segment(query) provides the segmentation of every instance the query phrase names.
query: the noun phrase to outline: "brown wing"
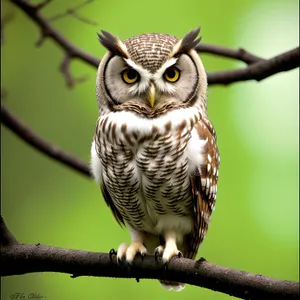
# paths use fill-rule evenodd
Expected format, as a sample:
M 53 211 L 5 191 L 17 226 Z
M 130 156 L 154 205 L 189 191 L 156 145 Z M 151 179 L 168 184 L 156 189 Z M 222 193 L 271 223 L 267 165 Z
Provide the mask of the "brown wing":
M 197 253 L 198 249 L 206 234 L 210 220 L 211 214 L 214 209 L 216 199 L 218 175 L 218 169 L 220 160 L 219 153 L 216 143 L 216 135 L 212 123 L 205 117 L 198 122 L 195 126 L 201 139 L 207 140 L 205 152 L 203 153 L 205 156 L 205 163 L 197 169 L 193 177 L 190 178 L 194 203 L 195 223 L 195 228 L 193 233 L 187 237 L 187 246 L 188 248 L 187 253 L 184 253 L 185 257 L 194 259 Z
M 125 225 L 123 218 L 120 213 L 119 211 L 114 204 L 112 199 L 107 188 L 104 183 L 103 181 L 100 185 L 101 190 L 103 198 L 108 207 L 110 208 L 115 218 L 119 224 L 121 226 Z M 96 149 L 99 148 L 100 143 L 97 135 L 95 135 L 93 139 L 94 140 L 97 146 Z M 96 127 L 96 132 L 100 132 L 98 128 L 99 124 L 99 122 L 97 122 Z
M 115 218 L 119 224 L 121 226 L 125 225 L 124 221 L 119 211 L 114 204 L 112 199 L 104 183 L 102 183 L 100 187 L 101 187 L 102 194 L 105 201 L 107 205 L 108 205 L 112 212 Z

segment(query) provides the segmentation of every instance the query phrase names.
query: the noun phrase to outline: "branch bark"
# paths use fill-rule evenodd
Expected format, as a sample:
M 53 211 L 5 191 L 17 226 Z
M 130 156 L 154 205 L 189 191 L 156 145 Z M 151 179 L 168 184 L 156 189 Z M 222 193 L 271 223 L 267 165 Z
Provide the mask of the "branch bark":
M 300 60 L 299 47 L 268 60 L 263 59 L 252 54 L 243 49 L 235 50 L 219 46 L 206 44 L 200 44 L 200 46 L 196 48 L 197 51 L 221 56 L 223 57 L 236 59 L 245 62 L 249 67 L 227 71 L 221 71 L 207 74 L 208 78 L 208 85 L 214 85 L 218 84 L 227 85 L 236 82 L 250 80 L 256 80 L 258 81 L 280 72 L 287 71 L 300 66 Z M 101 59 L 99 59 L 82 50 L 73 44 L 56 30 L 52 26 L 49 21 L 40 14 L 40 7 L 23 0 L 9 0 L 16 5 L 41 29 L 42 37 L 38 44 L 40 44 L 46 37 L 51 39 L 58 44 L 61 48 L 65 50 L 66 56 L 70 59 L 77 58 L 88 64 L 97 68 Z M 66 78 L 66 82 L 70 81 L 68 72 L 63 72 Z
M 65 165 L 77 171 L 86 176 L 91 176 L 88 165 L 76 157 L 69 154 L 64 151 L 56 146 L 55 146 L 37 134 L 30 128 L 15 117 L 5 106 L 1 104 L 1 121 L 4 125 L 28 144 L 35 148 L 39 151 Z
M 34 245 L 13 243 L 8 246 L 1 248 L 0 276 L 18 275 L 36 272 L 56 272 L 72 274 L 73 278 L 81 276 L 90 276 L 124 278 L 149 279 L 157 279 L 177 281 L 221 292 L 244 299 L 298 299 L 299 295 L 299 283 L 290 281 L 283 281 L 256 274 L 249 273 L 220 266 L 210 263 L 203 259 L 197 261 L 181 258 L 173 258 L 166 268 L 160 258 L 156 260 L 154 256 L 136 257 L 131 267 L 125 263 L 119 265 L 116 260 L 116 257 L 105 253 L 88 252 L 84 251 L 53 247 L 38 244 Z M 1 217 L 1 222 L 5 225 Z

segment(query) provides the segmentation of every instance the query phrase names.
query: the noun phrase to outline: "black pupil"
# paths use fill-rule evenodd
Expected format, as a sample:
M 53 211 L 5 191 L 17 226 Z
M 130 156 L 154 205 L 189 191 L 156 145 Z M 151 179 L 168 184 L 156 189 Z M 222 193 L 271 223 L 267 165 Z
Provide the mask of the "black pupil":
M 173 69 L 169 69 L 168 68 L 167 73 L 166 75 L 170 78 L 174 78 L 176 75 L 176 73 L 174 69 L 172 68 Z
M 130 69 L 127 71 L 127 75 L 128 79 L 133 80 L 137 77 L 137 74 L 135 70 Z

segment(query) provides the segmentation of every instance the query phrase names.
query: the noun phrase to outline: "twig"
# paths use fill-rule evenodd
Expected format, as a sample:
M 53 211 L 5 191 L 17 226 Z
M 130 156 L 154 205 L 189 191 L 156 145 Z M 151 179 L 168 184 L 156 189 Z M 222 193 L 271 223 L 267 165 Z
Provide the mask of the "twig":
M 80 4 L 75 7 L 68 9 L 63 13 L 61 13 L 52 17 L 48 19 L 48 21 L 53 22 L 58 20 L 66 16 L 70 15 L 81 21 L 90 25 L 97 26 L 98 24 L 98 23 L 81 16 L 77 13 L 78 10 L 87 4 L 91 3 L 94 0 L 88 0 Z
M 242 61 L 246 63 L 247 64 L 251 64 L 256 62 L 266 60 L 264 59 L 256 56 L 250 53 L 243 49 L 240 49 L 236 50 L 220 46 L 213 45 L 209 44 L 202 43 L 197 46 L 195 50 L 200 53 L 207 53 L 221 56 L 226 58 L 230 58 Z
M 87 164 L 76 157 L 63 151 L 63 150 L 53 145 L 34 132 L 26 125 L 20 121 L 6 108 L 1 103 L 1 122 L 8 128 L 17 135 L 28 144 L 39 150 L 41 152 L 65 165 L 66 165 L 86 176 L 91 177 L 89 169 Z
M 51 0 L 44 0 L 44 1 L 36 5 L 35 4 L 35 8 L 38 10 L 41 10 L 43 8 L 51 2 L 53 1 Z
M 290 70 L 299 66 L 299 54 L 291 56 L 289 52 L 283 54 L 278 56 L 283 56 L 281 60 L 277 62 L 277 57 L 269 60 L 265 60 L 250 53 L 243 49 L 235 50 L 218 46 L 206 44 L 199 45 L 198 51 L 201 52 L 209 53 L 239 60 L 249 64 L 249 66 L 245 68 L 228 71 L 221 71 L 212 73 L 208 73 L 208 85 L 223 84 L 228 84 L 240 81 L 251 80 L 259 80 L 280 72 Z M 71 58 L 78 58 L 90 65 L 96 67 L 98 67 L 100 60 L 97 58 L 83 51 L 68 40 L 52 27 L 48 20 L 45 19 L 35 8 L 35 6 L 23 0 L 10 0 L 26 13 L 41 29 L 43 38 L 47 37 L 53 39 L 58 45 L 64 49 Z M 288 68 L 283 68 L 282 63 L 286 57 L 289 62 Z M 263 72 L 263 76 L 260 76 L 259 72 Z
M 35 45 L 41 46 L 45 39 L 47 38 L 51 39 L 57 43 L 65 51 L 67 56 L 71 59 L 78 58 L 84 61 L 88 64 L 94 66 L 94 67 L 99 65 L 100 60 L 97 58 L 82 50 L 72 43 L 58 32 L 58 31 L 51 26 L 50 22 L 43 17 L 40 13 L 40 8 L 51 1 L 46 1 L 39 5 L 34 5 L 27 1 L 23 0 L 9 0 L 16 5 L 30 18 L 38 25 L 41 30 L 41 36 Z M 68 73 L 62 72 L 66 79 L 66 82 L 69 82 Z
M 120 278 L 159 279 L 177 281 L 214 290 L 244 299 L 298 299 L 299 295 L 299 283 L 295 282 L 279 280 L 260 275 L 245 272 L 216 265 L 208 262 L 203 259 L 199 261 L 195 261 L 182 258 L 173 258 L 166 269 L 161 261 L 156 261 L 154 256 L 137 257 L 130 268 L 117 264 L 115 256 L 111 259 L 108 254 L 67 249 L 41 245 L 37 245 L 19 244 L 1 249 L 1 257 L 0 272 L 1 276 L 17 275 L 38 272 L 56 272 L 72 274 L 72 278 L 83 276 L 95 276 Z
M 71 74 L 70 69 L 70 65 L 72 58 L 69 54 L 66 54 L 60 66 L 60 70 L 64 75 L 66 83 L 66 85 L 70 88 L 72 88 L 75 84 L 83 82 L 87 80 L 88 78 L 88 76 L 78 77 L 80 78 L 74 78 Z

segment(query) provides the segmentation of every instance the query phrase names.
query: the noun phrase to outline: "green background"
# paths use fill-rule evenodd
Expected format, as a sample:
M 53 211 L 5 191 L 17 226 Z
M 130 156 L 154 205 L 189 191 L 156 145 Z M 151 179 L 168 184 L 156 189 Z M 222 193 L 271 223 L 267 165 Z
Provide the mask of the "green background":
M 197 254 L 216 264 L 282 279 L 299 280 L 298 211 L 298 140 L 299 74 L 297 69 L 287 73 L 278 74 L 260 82 L 247 82 L 226 86 L 213 86 L 209 88 L 208 113 L 217 131 L 221 160 L 217 205 L 207 237 Z M 191 29 L 201 25 L 203 42 L 236 48 L 242 47 L 260 56 L 268 58 L 297 46 L 299 42 L 298 16 L 299 10 L 297 0 L 162 1 L 95 1 L 83 7 L 78 13 L 99 24 L 94 26 L 83 23 L 71 16 L 53 22 L 53 26 L 77 45 L 100 58 L 106 52 L 97 40 L 96 33 L 102 29 L 109 31 L 123 39 L 144 32 L 170 33 L 181 37 Z M 130 238 L 128 232 L 118 226 L 102 199 L 97 185 L 92 181 L 41 154 L 25 144 L 2 125 L 2 212 L 8 226 L 18 240 L 24 243 L 41 243 L 47 245 L 93 251 L 107 252 Z M 58 69 L 65 53 L 48 39 L 39 49 L 34 46 L 40 35 L 38 28 L 16 7 L 4 1 L 3 14 L 12 14 L 13 18 L 5 27 L 5 43 L 2 49 L 2 86 L 8 92 L 4 104 L 37 132 L 50 141 L 88 162 L 97 113 L 95 94 L 96 69 L 76 60 L 72 61 L 71 70 L 73 75 L 78 77 L 88 75 L 89 79 L 70 90 L 66 87 L 64 79 Z M 84 278 L 71 279 L 69 275 L 52 273 L 40 273 L 3 278 L 2 299 L 7 300 L 14 292 L 37 292 L 52 300 L 77 299 L 193 299 L 227 299 L 231 297 L 210 290 L 189 286 L 181 293 L 166 291 L 154 280 L 143 280 L 139 283 L 132 279 Z M 212 71 L 241 67 L 243 63 L 202 54 L 205 69 Z M 54 1 L 41 12 L 49 18 L 84 1 L 69 1 Z

